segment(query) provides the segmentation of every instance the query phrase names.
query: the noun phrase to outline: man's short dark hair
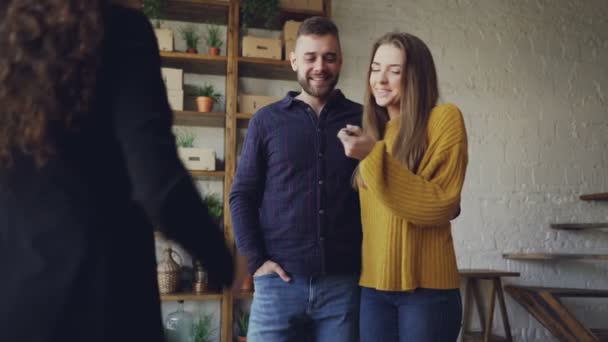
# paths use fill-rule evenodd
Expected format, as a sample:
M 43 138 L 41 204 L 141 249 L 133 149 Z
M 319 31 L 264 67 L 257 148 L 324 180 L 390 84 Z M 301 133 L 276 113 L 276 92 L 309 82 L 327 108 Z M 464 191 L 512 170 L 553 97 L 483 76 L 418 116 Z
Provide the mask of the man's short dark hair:
M 332 20 L 326 17 L 316 16 L 305 19 L 298 29 L 297 38 L 303 35 L 316 35 L 321 36 L 328 35 L 332 35 L 339 39 L 337 26 L 333 22 Z

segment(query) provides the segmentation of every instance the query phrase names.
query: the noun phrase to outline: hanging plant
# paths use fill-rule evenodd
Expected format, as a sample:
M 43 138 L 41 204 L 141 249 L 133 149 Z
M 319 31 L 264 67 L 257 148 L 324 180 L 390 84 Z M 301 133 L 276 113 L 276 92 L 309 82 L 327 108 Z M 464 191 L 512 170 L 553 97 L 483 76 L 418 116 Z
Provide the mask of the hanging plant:
M 243 0 L 241 3 L 242 27 L 243 31 L 246 31 L 256 19 L 262 20 L 264 27 L 268 29 L 272 28 L 277 21 L 279 13 L 279 0 Z

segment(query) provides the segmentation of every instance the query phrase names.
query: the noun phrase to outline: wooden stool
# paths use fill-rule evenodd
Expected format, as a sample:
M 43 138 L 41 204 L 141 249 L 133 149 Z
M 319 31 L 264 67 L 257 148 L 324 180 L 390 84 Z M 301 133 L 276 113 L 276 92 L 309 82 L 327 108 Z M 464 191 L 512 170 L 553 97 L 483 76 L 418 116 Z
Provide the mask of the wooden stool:
M 465 291 L 465 297 L 463 318 L 462 341 L 481 341 L 485 342 L 496 341 L 505 341 L 512 342 L 512 336 L 505 303 L 501 277 L 518 277 L 520 274 L 516 272 L 476 269 L 460 269 L 459 273 L 461 277 L 466 278 Z M 505 333 L 504 337 L 492 335 L 492 329 L 495 307 L 496 297 L 498 297 L 499 306 L 501 313 Z M 489 310 L 486 314 L 479 286 L 479 280 L 487 280 L 491 281 L 491 289 L 490 306 Z M 481 331 L 470 331 L 470 326 L 472 319 L 472 307 L 474 301 L 478 313 Z

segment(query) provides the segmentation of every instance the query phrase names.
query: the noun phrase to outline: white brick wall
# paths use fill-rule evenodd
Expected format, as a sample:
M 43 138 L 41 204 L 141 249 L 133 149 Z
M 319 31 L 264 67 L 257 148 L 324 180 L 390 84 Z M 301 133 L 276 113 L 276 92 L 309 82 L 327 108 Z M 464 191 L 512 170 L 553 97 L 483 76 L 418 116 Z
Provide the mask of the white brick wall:
M 333 0 L 333 16 L 340 29 L 345 58 L 340 86 L 350 98 L 361 101 L 372 42 L 383 33 L 396 29 L 416 34 L 428 44 L 435 58 L 443 100 L 457 104 L 465 114 L 470 142 L 470 162 L 463 197 L 463 212 L 453 229 L 460 268 L 494 268 L 521 272 L 521 278 L 511 282 L 534 285 L 597 288 L 608 288 L 608 262 L 580 262 L 536 263 L 504 260 L 502 252 L 529 251 L 546 251 L 608 253 L 608 235 L 604 232 L 559 232 L 548 229 L 549 222 L 608 222 L 608 204 L 587 203 L 577 200 L 580 193 L 608 191 L 608 0 L 571 1 L 565 0 L 375 0 Z M 513 333 L 518 341 L 553 341 L 552 337 L 516 303 L 507 298 Z M 608 301 L 575 300 L 566 303 L 585 322 L 592 326 L 607 325 Z

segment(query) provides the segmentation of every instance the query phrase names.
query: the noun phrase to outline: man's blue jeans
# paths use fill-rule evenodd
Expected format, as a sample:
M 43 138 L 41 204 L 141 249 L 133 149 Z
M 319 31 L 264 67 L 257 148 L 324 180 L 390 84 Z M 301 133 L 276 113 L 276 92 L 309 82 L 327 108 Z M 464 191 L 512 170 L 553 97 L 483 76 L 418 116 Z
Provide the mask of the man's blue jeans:
M 361 293 L 360 330 L 361 342 L 456 342 L 461 326 L 462 306 L 459 289 L 448 290 L 418 289 L 409 292 L 381 291 L 363 287 Z
M 250 316 L 248 336 L 248 342 L 281 342 L 304 341 L 329 342 L 349 342 L 358 341 L 358 329 L 360 290 L 358 284 L 358 275 L 307 277 L 292 275 L 289 283 L 284 282 L 276 273 L 254 277 L 255 291 Z

